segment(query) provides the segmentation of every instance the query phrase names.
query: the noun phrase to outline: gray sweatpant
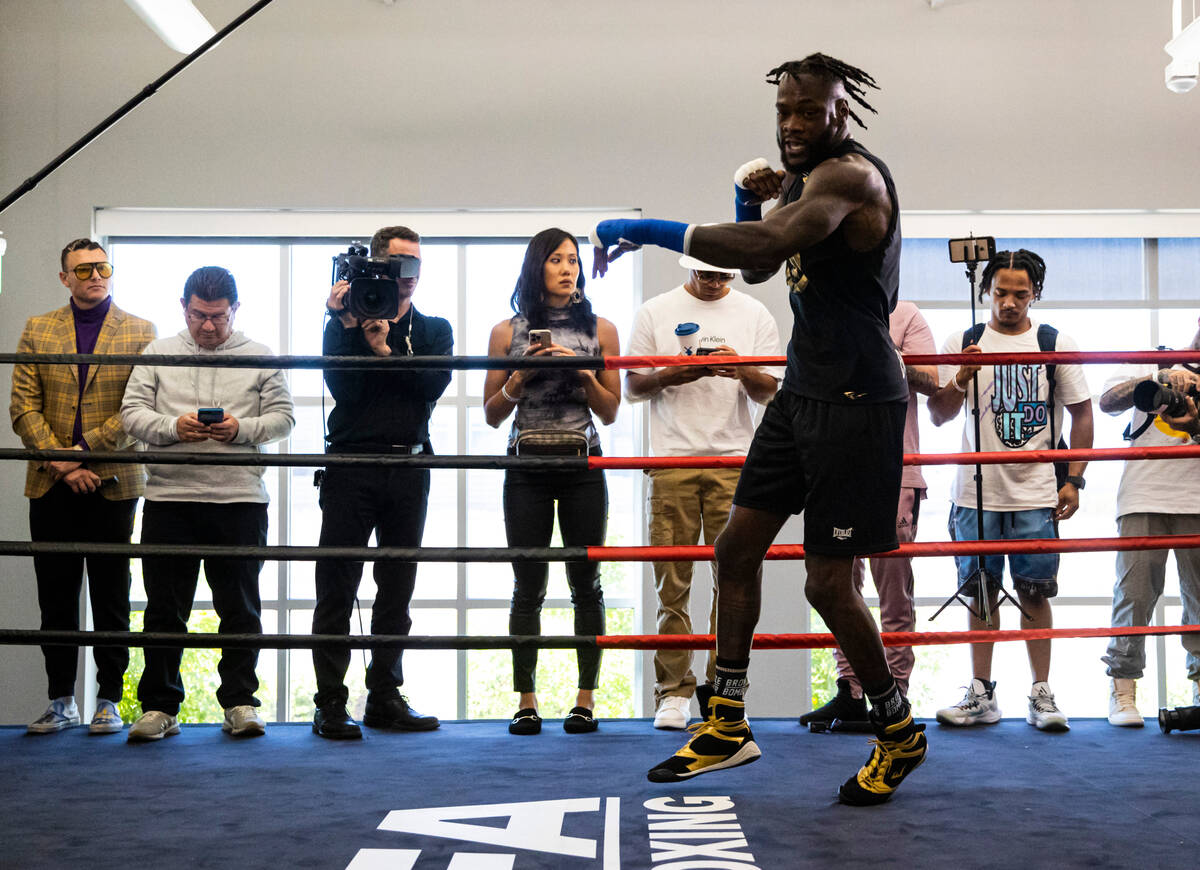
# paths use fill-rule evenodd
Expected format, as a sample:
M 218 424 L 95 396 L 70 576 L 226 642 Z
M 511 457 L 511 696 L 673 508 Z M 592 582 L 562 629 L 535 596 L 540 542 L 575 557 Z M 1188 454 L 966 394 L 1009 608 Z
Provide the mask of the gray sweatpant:
M 1117 577 L 1113 592 L 1112 627 L 1149 625 L 1156 604 L 1164 589 L 1167 550 L 1125 551 L 1116 553 Z M 1200 514 L 1135 513 L 1118 517 L 1118 532 L 1121 537 L 1136 537 L 1154 535 L 1200 535 Z M 1108 665 L 1107 674 L 1114 678 L 1137 679 L 1142 677 L 1145 665 L 1145 636 L 1112 637 L 1103 661 Z M 1200 624 L 1200 549 L 1176 549 L 1182 605 L 1182 624 Z M 1186 662 L 1189 680 L 1200 680 L 1200 633 L 1181 634 L 1182 645 L 1187 652 Z

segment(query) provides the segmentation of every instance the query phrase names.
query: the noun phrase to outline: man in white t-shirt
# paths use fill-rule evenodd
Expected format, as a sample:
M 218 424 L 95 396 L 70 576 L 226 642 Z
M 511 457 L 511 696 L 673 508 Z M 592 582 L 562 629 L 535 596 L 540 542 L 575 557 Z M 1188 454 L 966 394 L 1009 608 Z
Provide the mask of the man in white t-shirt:
M 1194 484 L 1200 476 L 1200 459 L 1127 460 L 1117 495 L 1117 523 L 1119 536 L 1200 535 L 1200 488 Z M 1117 577 L 1113 590 L 1112 627 L 1148 626 L 1164 587 L 1168 550 L 1124 551 L 1116 553 Z M 1112 637 L 1103 660 L 1112 679 L 1108 721 L 1115 726 L 1142 727 L 1144 723 L 1136 704 L 1136 682 L 1143 674 L 1145 659 L 1145 636 Z M 1098 403 L 1102 411 L 1116 416 L 1134 407 L 1134 392 L 1140 383 L 1156 380 L 1183 394 L 1200 387 L 1200 374 L 1181 365 L 1159 371 L 1156 366 L 1129 366 L 1108 381 Z M 1164 447 L 1193 444 L 1187 425 L 1165 411 L 1161 414 L 1134 409 L 1126 436 L 1134 447 Z M 1179 578 L 1183 625 L 1200 623 L 1200 549 L 1174 549 Z M 1181 634 L 1194 704 L 1200 704 L 1200 634 Z M 1192 350 L 1200 350 L 1200 331 L 1191 342 Z
M 629 401 L 650 401 L 650 450 L 653 456 L 741 456 L 747 452 L 755 430 L 754 405 L 768 403 L 778 387 L 778 376 L 772 368 L 713 365 L 628 370 L 624 390 Z M 690 274 L 684 284 L 645 302 L 636 313 L 628 351 L 630 355 L 678 355 L 682 348 L 675 329 L 684 323 L 694 334 L 695 351 L 717 357 L 724 355 L 773 356 L 781 354 L 778 325 L 762 303 L 729 287 L 734 271 L 715 267 L 685 255 L 678 261 Z M 649 470 L 647 515 L 651 546 L 695 545 L 702 531 L 705 545 L 711 545 L 727 523 L 740 470 L 735 468 L 682 468 Z M 655 655 L 655 728 L 685 729 L 689 718 L 690 699 L 697 690 L 690 650 L 658 650 Z M 657 632 L 664 635 L 692 634 L 689 606 L 694 564 L 688 562 L 655 562 L 653 568 L 658 599 Z M 716 597 L 714 593 L 708 631 L 715 631 Z M 710 655 L 706 673 L 711 683 L 714 663 Z M 701 697 L 701 713 L 706 712 L 706 697 Z
M 1010 364 L 995 366 L 938 366 L 942 388 L 928 400 L 932 421 L 938 426 L 956 417 L 961 406 L 968 405 L 961 451 L 1024 451 L 1050 449 L 1061 436 L 1064 406 L 1071 416 L 1070 448 L 1090 448 L 1094 437 L 1090 394 L 1081 365 Z M 958 466 L 949 530 L 954 540 L 979 540 L 977 507 L 982 507 L 983 540 L 1057 538 L 1057 522 L 1070 518 L 1078 509 L 1086 462 L 1071 462 L 1064 484 L 1059 488 L 1052 463 L 982 465 L 982 505 L 978 505 L 973 466 Z M 1038 352 L 1046 344 L 1059 351 L 1078 350 L 1073 339 L 1056 332 L 1044 342 L 1039 340 L 1039 329 L 1049 336 L 1049 329 L 1030 320 L 1029 309 L 1041 296 L 1046 266 L 1039 255 L 1023 249 L 999 252 L 987 265 L 981 279 L 980 300 L 991 293 L 991 315 L 976 342 L 962 332 L 947 337 L 942 353 L 977 353 Z M 1009 571 L 1020 605 L 1029 616 L 1022 628 L 1052 628 L 1051 600 L 1057 593 L 1058 554 L 1008 554 Z M 995 723 L 1001 717 L 991 677 L 993 643 L 971 644 L 973 676 L 962 702 L 936 712 L 939 723 L 961 726 Z M 1064 731 L 1069 729 L 1067 717 L 1058 709 L 1048 683 L 1051 654 L 1050 639 L 1026 641 L 1033 681 L 1026 721 L 1043 731 Z M 996 606 L 1005 556 L 956 556 L 959 587 L 973 597 L 981 570 L 987 580 L 992 609 Z M 974 444 L 972 377 L 978 376 L 980 445 Z M 968 625 L 977 631 L 987 627 L 976 614 L 977 600 Z

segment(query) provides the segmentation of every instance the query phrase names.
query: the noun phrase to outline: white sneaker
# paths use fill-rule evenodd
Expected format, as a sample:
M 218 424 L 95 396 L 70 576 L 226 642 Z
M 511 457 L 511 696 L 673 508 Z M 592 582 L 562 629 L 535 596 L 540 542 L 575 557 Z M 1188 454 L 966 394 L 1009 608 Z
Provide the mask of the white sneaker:
M 94 735 L 118 733 L 123 729 L 124 723 L 116 706 L 112 701 L 105 699 L 97 699 L 96 709 L 89 726 L 89 733 Z
M 250 705 L 239 705 L 225 710 L 225 717 L 222 726 L 223 731 L 234 736 L 262 736 L 265 732 L 265 722 L 259 715 L 255 707 Z
M 678 696 L 666 696 L 660 702 L 654 718 L 653 724 L 656 729 L 675 730 L 682 730 L 686 728 L 689 719 L 690 707 L 690 698 Z
M 176 717 L 160 711 L 148 711 L 130 726 L 127 735 L 127 742 L 135 742 L 159 740 L 167 736 L 172 736 L 180 733 L 181 729 Z
M 1144 721 L 1136 705 L 1136 679 L 1112 678 L 1109 705 L 1108 721 L 1112 726 L 1144 728 Z
M 1027 715 L 1027 722 L 1042 731 L 1057 732 L 1069 730 L 1068 718 L 1056 706 L 1053 694 L 1047 682 L 1041 681 L 1033 684 L 1032 693 L 1029 697 L 1029 711 Z
M 79 712 L 73 696 L 63 696 L 52 701 L 43 715 L 27 726 L 27 734 L 48 734 L 57 732 L 80 724 L 81 720 Z
M 995 683 L 974 678 L 966 688 L 966 695 L 957 705 L 936 711 L 936 721 L 945 725 L 963 727 L 984 724 L 993 724 L 1001 720 L 1001 712 L 994 694 Z

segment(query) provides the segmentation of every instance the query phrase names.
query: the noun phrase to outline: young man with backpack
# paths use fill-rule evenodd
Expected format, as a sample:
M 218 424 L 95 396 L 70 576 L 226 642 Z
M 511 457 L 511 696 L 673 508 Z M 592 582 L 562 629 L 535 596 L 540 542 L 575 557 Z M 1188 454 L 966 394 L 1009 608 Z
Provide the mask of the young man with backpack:
M 1060 445 L 1063 407 L 1071 417 L 1069 447 L 1090 449 L 1094 435 L 1090 394 L 1081 365 L 1007 364 L 992 366 L 939 366 L 941 389 L 928 399 L 932 421 L 939 426 L 957 416 L 960 407 L 967 406 L 962 451 L 1046 450 Z M 1057 524 L 1077 512 L 1086 462 L 1071 462 L 1059 483 L 1052 463 L 982 465 L 982 500 L 977 498 L 973 466 L 959 466 L 950 519 L 950 533 L 954 540 L 978 540 L 978 509 L 983 511 L 983 540 L 1057 538 Z M 1078 350 L 1073 340 L 1049 326 L 1036 324 L 1029 316 L 1030 306 L 1041 298 L 1046 264 L 1037 254 L 1023 249 L 999 252 L 988 264 L 981 279 L 980 299 L 991 294 L 991 317 L 987 323 L 947 338 L 941 353 L 998 353 Z M 1018 554 L 1008 554 L 1009 571 L 1019 604 L 1028 616 L 1021 628 L 1052 627 L 1051 599 L 1057 594 L 1058 553 Z M 936 712 L 943 725 L 964 726 L 995 723 L 1002 717 L 991 678 L 993 643 L 971 644 L 973 676 L 960 703 Z M 1049 639 L 1026 641 L 1033 681 L 1026 720 L 1042 731 L 1068 731 L 1068 718 L 1058 709 L 1048 683 L 1052 643 Z M 991 608 L 996 608 L 1005 556 L 956 556 L 959 586 L 973 599 L 969 628 L 976 631 L 987 627 L 978 615 L 977 583 L 981 571 L 986 579 Z M 972 417 L 975 394 L 970 381 L 978 374 L 979 444 L 974 441 Z

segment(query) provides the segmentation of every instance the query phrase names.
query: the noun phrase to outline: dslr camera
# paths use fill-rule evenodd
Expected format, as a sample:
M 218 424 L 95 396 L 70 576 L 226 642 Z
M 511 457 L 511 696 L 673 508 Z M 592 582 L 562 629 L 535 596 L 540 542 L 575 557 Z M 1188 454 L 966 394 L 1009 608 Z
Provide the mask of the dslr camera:
M 1175 417 L 1181 416 L 1187 413 L 1187 398 L 1190 397 L 1200 406 L 1200 391 L 1193 385 L 1184 393 L 1156 380 L 1145 380 L 1134 388 L 1133 401 L 1137 409 L 1149 414 L 1164 414 Z
M 399 290 L 396 279 L 419 278 L 420 258 L 405 254 L 395 254 L 384 257 L 370 257 L 366 246 L 354 242 L 346 252 L 333 256 L 333 283 L 348 280 L 350 287 L 345 299 L 345 307 L 357 320 L 389 320 L 399 313 Z

